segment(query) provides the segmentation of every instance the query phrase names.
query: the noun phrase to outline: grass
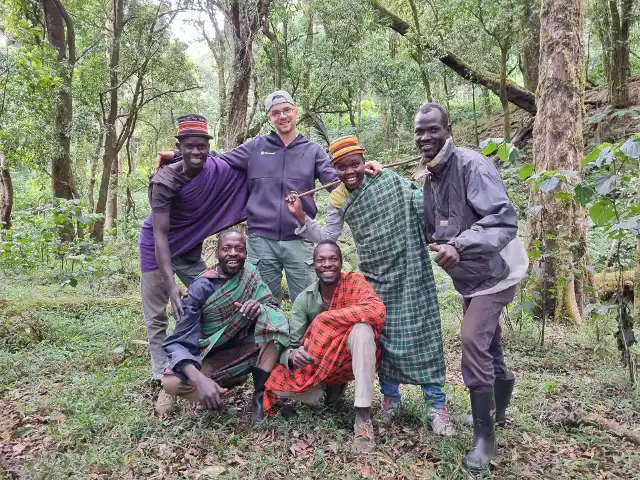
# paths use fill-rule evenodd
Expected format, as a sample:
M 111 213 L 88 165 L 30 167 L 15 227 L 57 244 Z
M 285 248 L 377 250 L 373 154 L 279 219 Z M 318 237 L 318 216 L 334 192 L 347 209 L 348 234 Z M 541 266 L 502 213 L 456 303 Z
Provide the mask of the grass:
M 366 479 L 467 479 L 460 463 L 472 437 L 470 428 L 458 426 L 458 435 L 448 440 L 435 437 L 423 425 L 426 414 L 418 386 L 403 386 L 405 409 L 394 425 L 376 424 L 377 452 L 373 455 L 356 455 L 351 447 L 354 412 L 350 404 L 354 392 L 348 391 L 345 406 L 321 411 L 301 407 L 299 420 L 289 424 L 278 416 L 256 429 L 248 423 L 251 389 L 247 386 L 232 391 L 224 411 L 207 414 L 179 400 L 164 420 L 153 415 L 153 403 L 158 390 L 148 382 L 150 371 L 141 308 L 135 285 L 118 297 L 104 297 L 80 286 L 74 291 L 36 282 L 33 278 L 19 277 L 0 280 L 0 473 L 0 478 L 48 479 L 207 478 L 236 479 Z M 610 432 L 576 420 L 595 413 L 631 430 L 640 428 L 640 400 L 638 392 L 633 390 L 619 361 L 612 335 L 604 335 L 598 344 L 589 326 L 579 331 L 552 325 L 547 333 L 547 346 L 538 348 L 539 326 L 525 321 L 513 331 L 504 330 L 508 363 L 518 376 L 510 426 L 498 432 L 500 454 L 489 477 L 510 479 L 569 478 L 640 478 L 640 448 Z M 460 348 L 458 337 L 461 308 L 452 292 L 443 287 L 440 291 L 446 352 L 448 403 L 454 417 L 469 412 L 468 397 L 459 372 Z

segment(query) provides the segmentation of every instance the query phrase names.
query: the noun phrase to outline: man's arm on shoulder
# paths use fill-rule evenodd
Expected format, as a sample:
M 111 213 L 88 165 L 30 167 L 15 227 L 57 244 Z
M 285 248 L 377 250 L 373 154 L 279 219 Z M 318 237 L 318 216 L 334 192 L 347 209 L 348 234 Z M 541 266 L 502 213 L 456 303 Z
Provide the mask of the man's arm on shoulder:
M 331 162 L 326 152 L 318 145 L 316 145 L 317 149 L 315 161 L 315 176 L 323 186 L 338 180 L 335 167 Z
M 516 237 L 518 228 L 516 211 L 508 197 L 506 190 L 496 169 L 482 168 L 470 174 L 467 183 L 467 200 L 469 204 L 481 218 L 468 229 L 450 242 L 458 251 L 463 259 L 465 255 L 474 255 L 499 252 L 512 240 Z
M 309 325 L 311 320 L 309 317 L 308 298 L 306 291 L 302 291 L 298 296 L 292 305 L 290 323 L 290 336 L 289 347 L 281 353 L 280 361 L 285 367 L 290 368 L 289 359 L 292 351 L 299 347 Z
M 240 145 L 228 152 L 218 154 L 218 156 L 227 162 L 231 166 L 235 168 L 246 172 L 248 168 L 248 164 L 256 144 L 256 140 L 254 139 L 246 143 Z
M 201 307 L 204 302 L 214 291 L 213 282 L 206 278 L 199 278 L 189 287 L 189 294 L 183 301 L 184 314 L 180 317 L 172 334 L 165 339 L 163 346 L 169 357 L 169 366 L 181 379 L 185 380 L 184 367 L 188 364 L 193 364 L 197 369 L 201 369 L 199 343 L 200 333 Z

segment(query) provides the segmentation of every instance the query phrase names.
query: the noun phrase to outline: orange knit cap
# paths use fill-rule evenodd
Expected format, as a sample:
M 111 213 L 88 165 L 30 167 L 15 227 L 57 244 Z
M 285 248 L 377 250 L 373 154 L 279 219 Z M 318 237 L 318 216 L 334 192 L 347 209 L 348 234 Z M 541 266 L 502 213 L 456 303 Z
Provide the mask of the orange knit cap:
M 335 164 L 347 156 L 356 153 L 364 153 L 365 149 L 360 145 L 356 136 L 343 136 L 332 143 L 329 147 L 329 151 L 332 157 L 332 163 Z

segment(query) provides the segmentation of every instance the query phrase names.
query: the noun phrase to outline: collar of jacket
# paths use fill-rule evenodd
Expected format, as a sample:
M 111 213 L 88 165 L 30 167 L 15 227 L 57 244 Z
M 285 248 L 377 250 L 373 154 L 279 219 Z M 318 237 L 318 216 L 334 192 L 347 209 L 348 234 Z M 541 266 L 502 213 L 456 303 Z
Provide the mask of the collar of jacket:
M 289 148 L 305 143 L 309 143 L 309 140 L 304 136 L 299 133 L 289 145 L 285 147 L 284 143 L 275 130 L 271 130 L 269 134 L 265 136 L 267 137 L 268 142 L 276 145 L 282 148 Z
M 437 155 L 432 159 L 422 158 L 414 173 L 414 180 L 420 180 L 428 174 L 433 174 L 438 175 L 441 171 L 444 165 L 448 162 L 456 147 L 452 137 L 449 137 Z

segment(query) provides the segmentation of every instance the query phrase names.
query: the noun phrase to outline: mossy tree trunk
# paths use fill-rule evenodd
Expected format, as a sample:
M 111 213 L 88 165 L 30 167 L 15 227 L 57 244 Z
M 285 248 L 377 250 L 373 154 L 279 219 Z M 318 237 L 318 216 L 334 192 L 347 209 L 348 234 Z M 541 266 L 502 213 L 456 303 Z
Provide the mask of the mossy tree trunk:
M 542 4 L 539 77 L 536 115 L 533 134 L 536 171 L 557 170 L 579 171 L 583 152 L 583 111 L 584 89 L 583 28 L 583 0 L 544 0 Z M 536 191 L 531 198 L 532 205 L 540 205 L 544 207 L 541 215 L 531 219 L 528 228 L 532 240 L 538 240 L 545 248 L 545 258 L 540 266 L 545 278 L 536 284 L 548 286 L 548 292 L 540 292 L 547 301 L 543 309 L 557 320 L 568 318 L 574 323 L 581 323 L 579 304 L 582 300 L 582 282 L 575 280 L 580 274 L 578 267 L 583 262 L 586 233 L 583 210 L 572 200 L 554 198 L 555 190 L 547 193 Z M 568 182 L 559 188 L 570 189 L 572 182 Z

